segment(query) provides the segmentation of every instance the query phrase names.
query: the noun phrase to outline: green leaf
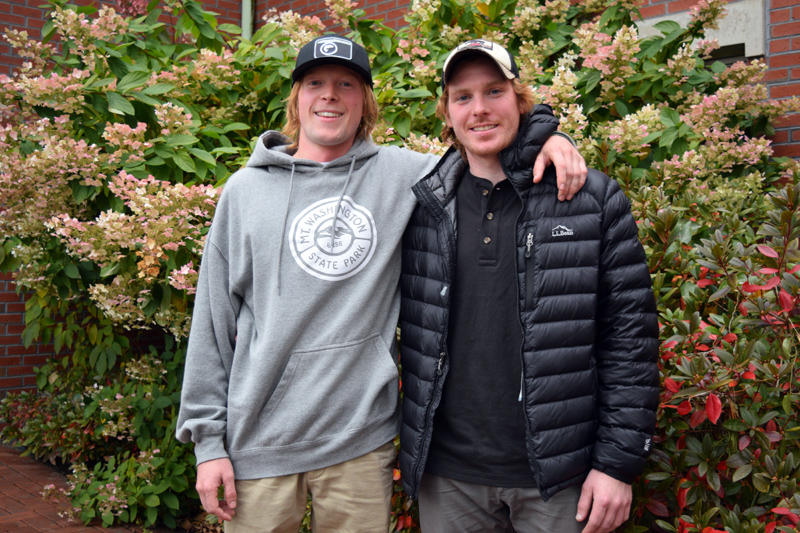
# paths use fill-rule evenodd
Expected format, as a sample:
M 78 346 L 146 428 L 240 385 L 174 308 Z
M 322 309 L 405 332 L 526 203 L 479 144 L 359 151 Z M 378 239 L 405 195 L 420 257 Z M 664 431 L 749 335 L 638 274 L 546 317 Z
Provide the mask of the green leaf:
M 730 431 L 739 432 L 747 430 L 750 427 L 742 421 L 738 419 L 731 419 L 723 421 L 723 426 Z
M 397 91 L 398 96 L 402 98 L 422 98 L 433 97 L 432 93 L 426 89 L 422 88 L 417 88 L 410 90 L 406 91 L 401 89 Z
M 102 268 L 100 273 L 100 277 L 103 278 L 116 274 L 121 269 L 121 263 L 117 262 L 106 266 Z
M 142 93 L 137 91 L 133 91 L 128 94 L 135 99 L 141 102 L 151 106 L 157 106 L 163 104 L 163 101 L 153 98 Z
M 202 161 L 212 166 L 216 165 L 216 161 L 214 157 L 207 151 L 196 148 L 189 148 L 188 151 L 193 155 Z
M 670 20 L 667 20 L 656 23 L 653 27 L 661 32 L 662 34 L 667 35 L 677 30 L 681 30 L 680 24 L 674 21 Z
M 189 134 L 178 134 L 166 138 L 167 144 L 171 146 L 177 146 L 190 145 L 199 142 L 199 139 L 193 135 Z
M 131 103 L 124 97 L 118 93 L 114 92 L 107 92 L 106 96 L 108 100 L 109 107 L 109 111 L 116 114 L 125 115 L 134 115 L 135 111 Z
M 144 504 L 149 507 L 154 508 L 158 507 L 160 504 L 160 497 L 154 494 L 149 494 L 144 500 Z
M 158 83 L 142 90 L 142 93 L 152 96 L 163 94 L 174 90 L 175 88 L 173 85 L 164 83 Z
M 63 271 L 69 278 L 74 279 L 80 279 L 80 273 L 76 265 L 72 263 L 67 263 L 64 267 Z
M 233 24 L 222 24 L 217 27 L 217 31 L 229 33 L 235 35 L 239 35 L 243 32 L 241 28 Z
M 249 125 L 242 123 L 235 122 L 226 125 L 223 129 L 223 133 L 227 133 L 231 131 L 245 131 L 250 129 Z
M 673 127 L 678 125 L 681 121 L 680 116 L 677 111 L 671 108 L 667 107 L 663 107 L 661 110 L 660 115 L 661 122 L 668 127 Z
M 115 76 L 119 79 L 124 78 L 127 74 L 129 70 L 129 65 L 121 59 L 114 57 L 110 57 L 106 59 L 110 69 Z
M 180 168 L 186 172 L 191 173 L 195 173 L 196 169 L 195 164 L 193 160 L 187 152 L 183 150 L 178 150 L 174 155 L 172 159 L 176 164 Z
M 751 464 L 747 464 L 736 469 L 732 477 L 732 481 L 735 483 L 749 476 L 753 468 Z
M 145 84 L 151 78 L 151 74 L 149 71 L 145 72 L 141 71 L 133 71 L 135 72 L 130 72 L 121 79 L 117 84 L 117 90 L 122 93 L 126 93 L 132 89 L 137 88 Z
M 162 410 L 172 405 L 172 402 L 169 396 L 161 396 L 156 398 L 153 403 L 153 407 L 156 409 Z

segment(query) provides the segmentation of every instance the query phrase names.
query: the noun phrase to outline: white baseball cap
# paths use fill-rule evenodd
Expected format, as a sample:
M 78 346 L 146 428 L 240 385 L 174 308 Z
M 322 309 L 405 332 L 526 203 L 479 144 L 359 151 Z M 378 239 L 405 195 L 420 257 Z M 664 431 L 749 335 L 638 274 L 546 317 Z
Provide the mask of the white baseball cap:
M 453 66 L 459 62 L 455 60 L 459 56 L 470 53 L 474 54 L 479 53 L 484 54 L 493 60 L 507 79 L 515 79 L 520 77 L 518 68 L 513 56 L 502 46 L 496 43 L 482 39 L 473 39 L 460 44 L 450 53 L 445 61 L 443 68 L 442 81 L 442 88 L 444 88 L 451 73 Z

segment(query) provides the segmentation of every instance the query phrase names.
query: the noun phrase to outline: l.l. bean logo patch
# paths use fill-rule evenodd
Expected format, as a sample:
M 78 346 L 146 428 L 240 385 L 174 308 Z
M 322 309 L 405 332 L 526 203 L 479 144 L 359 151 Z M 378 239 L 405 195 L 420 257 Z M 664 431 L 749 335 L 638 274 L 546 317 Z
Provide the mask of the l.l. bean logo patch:
M 303 210 L 292 222 L 289 236 L 292 255 L 300 267 L 308 273 L 320 279 L 334 281 L 348 278 L 356 274 L 366 266 L 374 253 L 377 237 L 374 220 L 369 210 L 357 204 L 350 197 L 344 196 L 339 206 L 338 213 L 334 216 L 339 197 L 334 197 L 321 200 Z

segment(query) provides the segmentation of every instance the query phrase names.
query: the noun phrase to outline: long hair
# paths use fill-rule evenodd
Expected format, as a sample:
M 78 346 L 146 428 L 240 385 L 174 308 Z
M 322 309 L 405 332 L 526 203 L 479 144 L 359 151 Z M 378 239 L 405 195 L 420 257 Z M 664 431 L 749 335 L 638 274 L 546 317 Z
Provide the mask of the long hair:
M 356 137 L 366 141 L 376 125 L 379 116 L 378 103 L 371 86 L 359 76 L 363 96 L 362 117 L 356 132 Z M 286 123 L 282 130 L 283 134 L 292 139 L 292 143 L 287 149 L 292 150 L 297 149 L 299 141 L 300 124 L 299 117 L 299 96 L 302 80 L 293 84 L 290 94 L 285 101 L 286 107 Z
M 532 110 L 535 104 L 536 100 L 533 89 L 529 86 L 523 85 L 519 79 L 512 79 L 511 81 L 514 93 L 516 96 L 521 118 Z M 459 150 L 464 161 L 467 161 L 466 151 L 461 143 L 457 138 L 452 128 L 445 123 L 441 136 L 444 143 L 452 140 L 453 145 Z M 448 110 L 449 86 L 445 85 L 442 93 L 437 102 L 436 112 L 436 116 L 444 121 Z

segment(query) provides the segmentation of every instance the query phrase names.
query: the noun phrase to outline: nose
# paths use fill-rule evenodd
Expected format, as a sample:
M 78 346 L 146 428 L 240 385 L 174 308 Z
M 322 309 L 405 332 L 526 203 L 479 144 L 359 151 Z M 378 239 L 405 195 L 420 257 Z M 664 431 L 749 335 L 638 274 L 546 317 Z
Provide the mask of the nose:
M 473 98 L 473 115 L 484 115 L 489 113 L 490 109 L 486 98 L 485 99 L 482 95 L 478 95 Z
M 329 101 L 334 101 L 338 99 L 338 95 L 335 84 L 325 84 L 324 89 L 321 94 L 322 98 Z

